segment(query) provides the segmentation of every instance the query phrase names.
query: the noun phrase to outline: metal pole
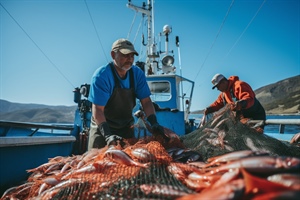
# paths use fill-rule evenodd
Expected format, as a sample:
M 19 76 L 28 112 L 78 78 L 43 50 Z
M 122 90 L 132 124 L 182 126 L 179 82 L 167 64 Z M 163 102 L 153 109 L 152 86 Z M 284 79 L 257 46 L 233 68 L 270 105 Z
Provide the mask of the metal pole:
M 184 102 L 183 86 L 182 75 L 181 59 L 180 49 L 179 44 L 179 36 L 176 36 L 176 45 L 178 49 L 178 55 L 179 59 L 178 59 L 180 71 L 181 83 L 180 81 L 181 90 L 182 106 L 183 111 L 185 111 Z

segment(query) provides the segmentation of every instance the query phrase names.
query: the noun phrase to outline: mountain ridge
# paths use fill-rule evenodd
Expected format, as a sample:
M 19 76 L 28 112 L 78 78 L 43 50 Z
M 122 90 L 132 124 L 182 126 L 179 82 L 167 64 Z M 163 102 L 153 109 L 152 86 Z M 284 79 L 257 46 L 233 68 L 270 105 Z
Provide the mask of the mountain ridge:
M 52 106 L 41 104 L 30 104 L 14 103 L 4 100 L 0 99 L 0 120 L 13 121 L 27 122 L 46 123 L 73 123 L 74 119 L 75 112 L 78 106 Z
M 13 121 L 29 122 L 44 123 L 73 123 L 75 112 L 78 106 L 52 106 L 41 104 L 29 104 L 15 103 L 0 99 L 0 120 Z M 259 100 L 269 115 L 276 114 L 300 114 L 300 75 L 292 77 L 261 87 L 254 91 L 258 100 Z M 199 110 L 191 112 L 193 114 L 202 114 L 204 110 Z
M 285 114 L 291 113 L 295 114 L 300 113 L 300 75 L 296 75 L 298 76 L 291 77 L 277 82 L 257 89 L 255 92 L 257 98 L 264 107 L 267 113 L 270 114 L 280 114 L 278 113 Z

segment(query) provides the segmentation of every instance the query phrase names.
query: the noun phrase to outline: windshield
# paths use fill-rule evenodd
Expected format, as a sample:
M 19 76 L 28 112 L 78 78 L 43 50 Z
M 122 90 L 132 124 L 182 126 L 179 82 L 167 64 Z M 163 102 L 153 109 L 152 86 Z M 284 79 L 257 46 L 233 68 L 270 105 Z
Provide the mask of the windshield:
M 151 97 L 152 101 L 167 101 L 171 99 L 171 86 L 170 82 L 166 81 L 162 81 L 158 82 L 154 81 L 150 81 L 148 82 L 147 82 L 151 92 Z

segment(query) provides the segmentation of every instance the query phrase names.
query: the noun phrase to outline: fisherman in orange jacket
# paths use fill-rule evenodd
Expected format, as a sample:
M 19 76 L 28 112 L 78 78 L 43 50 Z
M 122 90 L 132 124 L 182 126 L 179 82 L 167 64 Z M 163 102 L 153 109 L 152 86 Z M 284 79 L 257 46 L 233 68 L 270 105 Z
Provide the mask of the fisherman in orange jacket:
M 208 107 L 204 110 L 204 114 L 206 115 L 213 112 L 217 111 L 224 107 L 227 103 L 231 105 L 231 110 L 235 111 L 245 118 L 250 118 L 254 120 L 266 120 L 266 114 L 264 109 L 260 103 L 256 98 L 254 92 L 249 84 L 240 80 L 238 76 L 231 76 L 227 79 L 221 74 L 216 74 L 212 79 L 213 89 L 217 88 L 221 92 L 216 101 L 214 102 Z M 261 127 L 263 130 L 263 125 Z

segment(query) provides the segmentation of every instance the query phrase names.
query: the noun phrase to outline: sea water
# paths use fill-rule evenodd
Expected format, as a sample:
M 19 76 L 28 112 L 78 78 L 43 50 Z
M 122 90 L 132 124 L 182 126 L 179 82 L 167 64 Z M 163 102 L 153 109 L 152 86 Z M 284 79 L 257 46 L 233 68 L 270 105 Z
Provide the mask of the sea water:
M 280 126 L 278 125 L 266 125 L 264 129 L 264 133 L 275 138 L 287 141 L 290 141 L 293 136 L 297 133 L 300 133 L 300 125 L 285 125 L 284 132 L 285 133 L 280 133 Z M 300 115 L 267 115 L 267 119 L 300 119 Z M 195 119 L 195 124 L 199 124 L 203 116 L 203 114 L 190 114 L 190 117 L 188 118 Z

